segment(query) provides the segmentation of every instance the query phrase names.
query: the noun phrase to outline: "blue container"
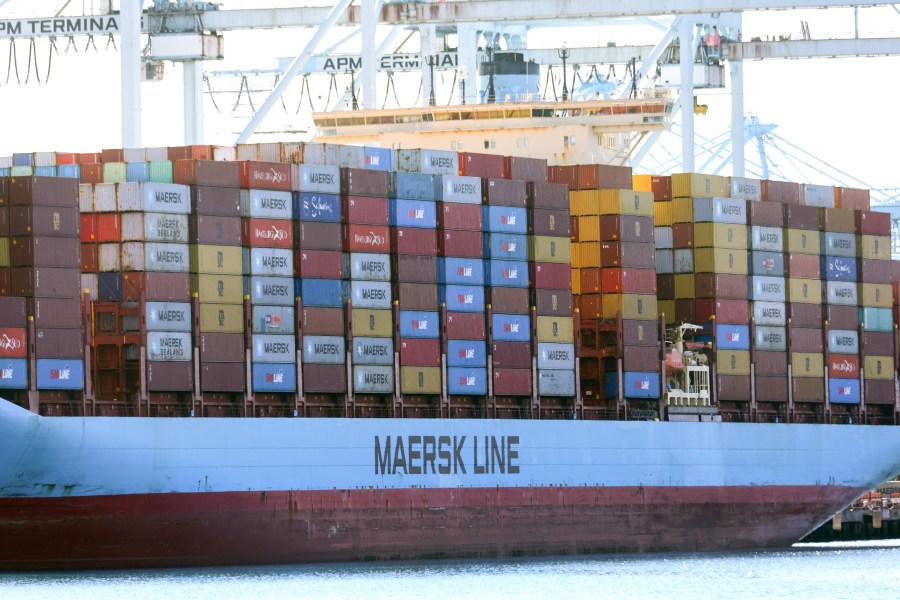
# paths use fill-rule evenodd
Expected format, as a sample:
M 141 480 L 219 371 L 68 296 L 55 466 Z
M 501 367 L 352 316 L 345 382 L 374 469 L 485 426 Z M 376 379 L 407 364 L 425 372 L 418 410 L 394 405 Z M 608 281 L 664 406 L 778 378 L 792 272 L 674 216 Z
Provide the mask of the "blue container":
M 390 201 L 390 225 L 396 227 L 402 227 L 425 228 L 433 229 L 437 227 L 436 214 L 436 203 L 423 200 L 417 200 L 397 199 Z
M 525 315 L 494 313 L 492 316 L 492 331 L 494 341 L 529 341 L 531 338 L 530 315 Z
M 439 315 L 437 311 L 423 311 L 399 310 L 400 328 L 400 337 L 438 339 L 440 328 Z
M 492 206 L 483 206 L 483 217 L 484 229 L 486 232 L 513 233 L 527 234 L 527 209 L 507 206 Z
M 485 305 L 485 295 L 483 286 L 453 285 L 441 285 L 439 289 L 439 298 L 440 302 L 446 304 L 447 311 L 460 312 L 483 312 Z
M 485 258 L 503 260 L 528 260 L 527 235 L 521 234 L 497 233 L 484 233 L 484 241 L 483 250 Z
M 486 280 L 486 285 L 501 287 L 507 287 L 528 288 L 528 263 L 524 261 L 494 260 L 489 260 L 488 272 Z
M 64 165 L 58 165 L 57 170 L 57 176 L 71 178 L 80 179 L 80 165 L 74 164 L 68 164 Z
M 5 168 L 0 168 L 0 177 L 9 177 L 11 173 L 11 168 L 7 167 L 3 167 Z
M 57 166 L 39 166 L 34 168 L 34 176 L 42 176 L 53 177 L 57 176 Z
M 33 166 L 33 154 L 29 153 L 14 153 L 12 156 L 12 166 L 29 166 L 27 167 Z
M 432 174 L 399 172 L 389 172 L 389 198 L 431 201 L 435 201 L 440 198 L 441 182 L 441 176 Z
M 279 364 L 261 363 L 252 363 L 252 388 L 254 392 L 269 393 L 287 393 L 296 391 L 297 380 L 296 365 L 283 363 Z
M 859 321 L 863 326 L 865 331 L 886 332 L 893 331 L 893 319 L 892 310 L 888 308 L 860 307 L 858 311 Z
M 655 372 L 625 372 L 624 376 L 623 395 L 628 398 L 660 398 L 660 393 L 659 374 Z M 604 390 L 607 397 L 612 398 L 617 397 L 617 388 L 618 384 L 617 373 L 613 371 L 606 373 Z
M 829 378 L 829 399 L 832 404 L 860 404 L 860 383 L 858 379 L 849 379 Z
M 118 272 L 101 272 L 98 276 L 98 301 L 103 302 L 121 302 L 123 299 L 123 283 L 122 274 Z
M 455 395 L 475 395 L 482 396 L 487 394 L 487 370 L 484 368 L 448 367 L 447 373 L 448 393 Z
M 391 149 L 387 148 L 374 147 L 370 146 L 364 146 L 364 168 L 370 170 L 389 171 L 391 168 L 391 162 L 392 154 Z
M 822 269 L 825 280 L 836 281 L 857 281 L 857 262 L 855 258 L 832 256 L 822 256 Z
M 750 350 L 750 333 L 748 325 L 738 325 L 717 323 L 716 326 L 716 348 L 722 350 Z
M 84 390 L 84 364 L 82 359 L 36 359 L 36 370 L 37 388 L 45 390 Z
M 293 215 L 294 220 L 322 222 L 341 222 L 341 202 L 339 194 L 328 194 L 312 192 L 296 192 L 292 193 Z
M 27 389 L 28 385 L 28 380 L 27 359 L 21 358 L 8 358 L 4 359 L 0 359 L 0 389 Z
M 484 262 L 480 259 L 470 258 L 446 257 L 444 258 L 439 258 L 439 283 L 469 285 L 484 285 L 485 281 Z
M 150 179 L 150 173 L 149 162 L 143 161 L 138 162 L 130 162 L 126 163 L 126 182 L 148 182 Z
M 310 307 L 341 307 L 348 296 L 348 292 L 346 282 L 335 279 L 320 279 L 305 278 L 299 279 L 300 283 L 299 294 L 303 302 L 303 306 Z
M 447 359 L 447 365 L 451 367 L 486 367 L 486 342 L 483 340 L 448 340 Z

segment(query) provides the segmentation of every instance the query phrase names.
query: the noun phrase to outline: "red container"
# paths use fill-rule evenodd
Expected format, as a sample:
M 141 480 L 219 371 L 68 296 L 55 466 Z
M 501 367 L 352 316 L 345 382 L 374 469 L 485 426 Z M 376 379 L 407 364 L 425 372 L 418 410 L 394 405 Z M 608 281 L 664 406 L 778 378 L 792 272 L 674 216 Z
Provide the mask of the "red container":
M 659 350 L 653 346 L 634 346 L 626 345 L 623 350 L 623 370 L 628 371 L 636 371 L 647 372 L 658 371 L 660 364 L 660 357 Z
M 865 235 L 881 235 L 888 236 L 891 232 L 891 226 L 890 222 L 891 218 L 890 213 L 869 211 L 859 211 L 856 215 L 856 228 L 858 233 Z
M 526 368 L 517 369 L 513 368 L 493 368 L 493 392 L 495 396 L 530 396 L 532 393 L 532 373 L 530 369 Z
M 342 195 L 355 196 L 366 196 L 388 198 L 388 176 L 387 171 L 373 170 L 353 168 L 340 168 L 340 187 Z
M 81 263 L 80 251 L 82 245 L 78 238 L 28 237 L 10 238 L 10 262 L 12 266 L 44 266 L 67 267 L 79 267 Z
M 339 251 L 295 250 L 294 255 L 294 265 L 300 277 L 309 278 L 342 279 L 343 275 L 343 253 Z
M 433 255 L 437 255 L 437 230 L 433 229 L 414 228 L 406 227 L 397 227 L 392 229 L 393 247 L 392 251 L 399 255 L 406 254 Z M 386 252 L 389 250 L 382 250 Z
M 200 360 L 205 363 L 221 362 L 226 363 L 242 363 L 245 359 L 245 354 L 244 335 L 231 333 L 201 333 L 200 338 Z
M 793 378 L 792 383 L 792 389 L 793 401 L 796 403 L 823 403 L 825 391 L 824 378 Z
M 570 190 L 597 189 L 632 189 L 632 167 L 592 164 L 584 164 L 582 165 L 565 165 L 550 167 L 548 177 L 551 182 L 567 184 Z
M 442 256 L 466 258 L 483 258 L 483 235 L 480 231 L 468 230 L 444 230 L 439 232 L 439 251 Z
M 792 229 L 809 230 L 817 230 L 821 229 L 820 217 L 821 211 L 820 207 L 802 205 L 784 204 L 785 223 L 784 227 Z
M 777 403 L 787 402 L 788 398 L 788 379 L 784 376 L 757 376 L 755 382 L 755 392 L 757 402 L 779 402 Z
M 100 154 L 101 163 L 125 162 L 124 149 L 103 149 Z
M 748 225 L 755 226 L 775 227 L 784 228 L 784 213 L 782 205 L 777 202 L 747 202 Z
M 823 332 L 820 324 L 819 328 L 803 328 L 791 326 L 788 332 L 788 340 L 789 346 L 792 352 L 821 353 L 824 351 Z
M 242 245 L 251 247 L 274 248 L 293 249 L 293 229 L 291 221 L 275 219 L 245 218 L 242 221 Z
M 342 250 L 342 226 L 338 223 L 304 222 L 299 221 L 294 221 L 294 237 L 296 248 L 303 250 L 334 250 L 338 251 Z
M 433 283 L 438 281 L 438 261 L 436 256 L 404 255 L 395 255 L 391 257 L 392 259 L 392 267 L 393 279 L 400 282 L 412 282 Z
M 117 242 L 121 241 L 121 215 L 118 213 L 99 213 L 97 216 L 97 242 Z
M 866 379 L 864 382 L 864 403 L 867 405 L 894 405 L 894 382 L 891 380 L 880 380 Z
M 870 191 L 867 189 L 860 189 L 837 187 L 835 189 L 835 205 L 840 208 L 855 210 L 861 210 L 868 211 L 870 208 Z
M 98 184 L 103 183 L 103 165 L 99 163 L 94 163 L 90 164 L 81 164 L 80 169 L 80 175 L 79 182 L 83 184 Z
M 776 376 L 787 377 L 787 367 L 789 363 L 787 356 L 787 352 L 781 351 L 753 351 L 752 362 L 754 366 L 756 375 L 768 377 Z
M 504 173 L 509 179 L 527 182 L 547 182 L 548 164 L 546 159 L 529 158 L 514 156 L 504 157 Z
M 244 371 L 243 364 L 230 362 L 221 363 L 211 362 L 201 362 L 200 369 L 200 388 L 202 392 L 231 392 L 236 393 L 243 392 L 245 388 L 246 377 Z
M 809 254 L 785 253 L 787 276 L 791 278 L 816 279 L 820 279 L 821 271 L 821 257 L 817 254 Z
M 10 271 L 10 283 L 11 295 L 25 296 L 65 298 L 81 298 L 81 271 L 77 266 L 73 268 L 33 267 L 13 267 Z
M 695 315 L 698 321 L 702 323 L 714 321 L 721 323 L 732 324 L 748 324 L 750 319 L 749 310 L 749 304 L 747 300 L 722 299 L 698 299 L 695 301 L 696 307 Z
M 411 310 L 432 311 L 437 310 L 439 306 L 438 295 L 438 285 L 427 283 L 401 283 L 395 286 L 396 291 L 396 295 L 395 299 L 402 310 Z
M 598 294 L 602 292 L 602 269 L 593 267 L 589 268 L 584 268 L 579 270 L 580 288 L 581 294 Z
M 77 160 L 78 156 L 76 153 L 72 153 L 56 152 L 56 165 L 67 165 L 78 164 Z
M 879 356 L 890 356 L 894 354 L 893 336 L 893 332 L 874 332 L 864 331 L 862 335 L 861 346 L 862 355 Z
M 532 304 L 535 308 L 536 315 L 541 316 L 563 316 L 565 317 L 573 315 L 573 297 L 571 292 L 567 289 L 537 289 L 532 291 Z
M 531 282 L 531 286 L 538 289 L 571 289 L 572 285 L 572 274 L 570 264 L 565 263 L 529 262 L 529 277 Z
M 25 298 L 21 297 L 0 296 L 0 327 L 5 328 L 26 328 L 26 321 Z
M 344 335 L 345 331 L 344 316 L 344 309 L 336 307 L 332 308 L 316 307 L 306 307 L 302 309 L 300 317 L 300 323 L 303 335 Z
M 858 271 L 859 279 L 862 283 L 891 283 L 891 260 L 869 259 L 864 258 L 859 260 L 859 267 Z
M 532 365 L 532 348 L 530 342 L 493 342 L 491 350 L 493 368 L 530 369 Z
M 346 390 L 346 369 L 344 365 L 336 364 L 303 364 L 303 387 L 305 392 L 314 393 L 343 394 Z
M 676 223 L 672 226 L 673 238 L 673 248 L 691 248 L 694 246 L 693 233 L 693 223 Z
M 647 294 L 656 294 L 657 275 L 655 269 L 619 268 L 605 268 L 600 270 L 600 288 L 603 293 L 624 293 Z
M 446 229 L 461 230 L 474 230 L 480 232 L 482 231 L 482 205 L 471 204 L 447 203 L 439 203 L 437 214 L 438 227 Z
M 240 189 L 233 187 L 216 187 L 212 185 L 197 185 L 191 187 L 192 214 L 232 217 L 241 217 L 240 198 Z M 223 162 L 214 162 L 213 164 L 234 164 Z
M 822 230 L 833 232 L 856 233 L 856 220 L 854 211 L 842 208 L 821 208 L 820 213 L 820 221 L 822 226 Z
M 387 253 L 391 251 L 391 245 L 390 228 L 386 226 L 364 225 L 349 224 L 343 226 L 344 246 L 344 251 L 354 252 Z
M 445 332 L 445 339 L 486 339 L 485 315 L 482 313 L 447 312 Z
M 439 339 L 413 339 L 401 338 L 399 344 L 400 366 L 440 366 L 441 362 L 441 352 Z
M 0 327 L 0 358 L 25 358 L 27 354 L 26 330 L 24 324 L 20 327 Z
M 8 197 L 10 205 L 73 207 L 78 207 L 79 195 L 78 182 L 72 178 L 55 177 L 13 176 L 8 179 Z
M 659 341 L 659 328 L 658 323 L 650 321 L 623 320 L 622 321 L 622 343 L 626 346 L 655 346 Z
M 537 209 L 529 212 L 530 223 L 528 231 L 534 235 L 551 236 L 559 236 L 570 237 L 570 219 L 568 211 L 540 209 Z
M 653 217 L 625 215 L 602 215 L 600 219 L 600 237 L 602 241 L 637 242 L 655 244 L 655 232 Z
M 748 283 L 748 276 L 742 275 L 705 273 L 697 273 L 695 276 L 695 294 L 696 298 L 741 299 L 747 299 L 749 294 Z
M 787 303 L 789 321 L 792 326 L 803 328 L 813 328 L 822 326 L 823 316 L 822 305 L 814 304 L 792 303 Z
M 40 328 L 35 330 L 35 357 L 40 358 L 79 358 L 83 356 L 84 344 L 81 325 L 76 328 Z
M 509 314 L 528 314 L 530 309 L 529 289 L 522 288 L 485 287 L 486 303 L 493 307 L 495 312 Z
M 230 245 L 240 245 L 242 240 L 242 226 L 240 217 L 232 217 L 205 215 L 189 215 L 189 240 L 191 244 Z
M 193 362 L 188 362 L 147 361 L 146 388 L 151 392 L 164 392 L 193 391 Z
M 602 242 L 600 249 L 600 267 L 630 267 L 650 269 L 655 269 L 655 249 L 654 244 L 642 242 Z
M 137 272 L 126 272 L 122 274 L 123 288 L 123 300 L 137 302 L 143 298 L 147 301 L 170 301 L 185 302 L 190 300 L 190 275 L 186 273 Z
M 389 200 L 386 198 L 359 196 L 342 196 L 342 218 L 344 222 L 354 224 L 360 224 L 379 225 L 386 226 L 390 224 L 389 211 Z
M 491 205 L 521 207 L 523 208 L 527 206 L 527 198 L 525 182 L 520 180 L 514 180 L 490 178 L 482 179 L 482 194 L 483 200 L 486 204 Z
M 855 306 L 833 305 L 826 305 L 825 310 L 825 319 L 831 329 L 852 330 L 857 330 L 859 323 L 858 308 Z
M 674 274 L 658 274 L 656 277 L 657 285 L 657 289 L 656 293 L 659 300 L 675 300 L 675 278 Z
M 508 179 L 509 175 L 505 168 L 505 158 L 501 155 L 466 152 L 460 152 L 458 158 L 459 170 L 459 174 L 484 178 L 493 178 Z
M 69 328 L 80 327 L 83 319 L 82 312 L 82 300 L 78 298 L 69 299 L 49 298 L 28 298 L 28 313 L 34 317 L 35 328 Z
M 732 375 L 720 375 L 716 377 L 716 396 L 719 401 L 734 401 L 749 402 L 751 397 L 750 390 L 750 376 Z
M 666 201 L 672 199 L 671 186 L 671 176 L 651 176 L 650 180 L 651 184 L 651 192 L 653 193 L 655 201 Z
M 777 202 L 789 204 L 800 204 L 800 189 L 799 184 L 791 182 L 786 182 L 771 180 L 761 180 L 761 196 L 763 201 L 772 202 Z
M 582 319 L 598 319 L 603 317 L 602 312 L 602 296 L 599 294 L 587 294 L 574 297 Z
M 240 161 L 240 187 L 247 189 L 258 189 L 291 191 L 291 170 L 289 164 L 257 161 Z
M 83 166 L 89 164 L 98 164 L 102 162 L 101 157 L 101 153 L 95 153 L 80 153 L 76 154 L 76 163 Z
M 827 364 L 828 374 L 830 378 L 839 378 L 858 379 L 860 372 L 859 356 L 855 355 L 831 354 L 827 356 Z M 893 391 L 890 396 L 893 397 Z
M 571 241 L 583 241 L 580 236 L 579 229 L 579 217 L 569 217 L 569 223 L 570 237 Z
M 174 161 L 182 159 L 213 160 L 214 154 L 212 146 L 206 145 L 194 145 L 190 146 L 176 146 L 167 148 L 167 160 Z
M 80 235 L 79 229 L 80 220 L 78 207 L 34 206 L 11 206 L 9 210 L 10 235 L 17 236 L 73 237 L 77 239 Z
M 534 209 L 569 210 L 569 193 L 568 186 L 556 183 L 540 182 L 535 182 L 531 183 L 526 183 L 526 191 L 529 206 Z
M 240 166 L 238 162 L 202 160 L 180 159 L 174 161 L 173 170 L 173 177 L 174 183 L 203 186 L 216 186 L 228 188 L 241 188 Z

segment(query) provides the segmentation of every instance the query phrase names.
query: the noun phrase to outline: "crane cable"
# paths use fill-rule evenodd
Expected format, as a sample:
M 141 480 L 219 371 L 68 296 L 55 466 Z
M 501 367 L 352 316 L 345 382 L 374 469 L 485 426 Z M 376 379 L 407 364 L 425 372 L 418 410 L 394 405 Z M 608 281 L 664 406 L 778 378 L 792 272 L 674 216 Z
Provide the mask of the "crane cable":
M 13 67 L 14 67 L 16 76 L 17 83 L 21 86 L 21 80 L 19 75 L 17 58 L 16 53 L 16 49 L 15 38 L 10 38 L 10 51 L 8 57 L 8 67 L 7 71 L 6 84 L 9 85 L 10 80 Z
M 450 94 L 447 105 L 449 106 L 452 104 L 457 80 L 457 72 L 454 68 L 454 73 L 453 80 L 450 87 Z M 443 80 L 443 75 L 442 78 Z
M 203 79 L 205 83 L 207 88 L 207 92 L 212 100 L 212 103 L 218 114 L 222 114 L 222 110 L 218 105 L 216 101 L 215 96 L 211 87 L 210 81 L 208 76 L 204 75 Z

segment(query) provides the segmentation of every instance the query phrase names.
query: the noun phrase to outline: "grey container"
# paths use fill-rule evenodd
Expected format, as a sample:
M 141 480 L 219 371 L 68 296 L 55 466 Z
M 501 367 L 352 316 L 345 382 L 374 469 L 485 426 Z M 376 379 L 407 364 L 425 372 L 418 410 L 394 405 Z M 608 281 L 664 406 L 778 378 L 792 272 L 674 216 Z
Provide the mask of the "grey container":
M 390 338 L 373 338 L 359 337 L 353 339 L 353 347 L 352 362 L 356 365 L 393 365 L 394 353 L 393 340 Z
M 674 247 L 673 236 L 673 228 L 669 226 L 664 227 L 655 227 L 655 247 L 658 249 L 671 249 Z
M 674 252 L 674 273 L 694 273 L 694 260 L 693 249 L 676 249 Z
M 750 249 L 773 252 L 783 252 L 784 248 L 784 230 L 779 227 L 771 227 L 755 225 L 750 228 Z
M 241 215 L 245 217 L 288 220 L 292 219 L 292 196 L 290 192 L 252 189 L 242 189 L 240 198 L 241 206 Z
M 785 326 L 787 322 L 787 308 L 785 302 L 756 301 L 752 303 L 753 319 L 758 326 Z
M 674 274 L 674 251 L 672 250 L 661 249 L 656 251 L 656 270 L 657 274 Z
M 351 293 L 350 291 L 351 304 L 353 308 L 390 308 L 392 299 L 391 286 L 391 282 L 373 281 L 354 281 L 351 282 Z
M 317 364 L 343 364 L 345 361 L 345 339 L 341 336 L 304 336 L 303 341 L 303 359 L 304 363 Z
M 251 304 L 289 306 L 293 306 L 295 301 L 295 294 L 294 279 L 290 277 L 276 277 L 254 276 L 244 279 L 246 286 L 249 281 L 249 288 L 245 290 L 245 294 L 250 296 Z
M 730 177 L 730 197 L 734 198 L 738 198 L 750 201 L 761 201 L 761 181 L 758 179 L 754 179 L 739 177 Z
M 261 275 L 281 277 L 292 277 L 294 272 L 293 257 L 293 251 L 288 249 L 270 248 L 251 248 L 249 251 L 249 273 L 252 275 Z M 246 266 L 243 272 L 247 272 Z
M 295 334 L 295 311 L 293 306 L 263 305 L 252 305 L 252 334 Z
M 147 359 L 151 361 L 182 362 L 192 360 L 192 334 L 184 332 L 168 332 L 152 331 L 147 333 Z
M 843 233 L 827 231 L 822 232 L 822 242 L 823 254 L 827 256 L 832 256 L 856 258 L 857 252 L 856 234 L 852 233 Z
M 397 171 L 446 175 L 457 175 L 459 171 L 459 160 L 457 152 L 425 149 L 402 149 L 395 151 L 394 162 Z
M 785 277 L 760 276 L 756 275 L 750 278 L 750 299 L 756 301 L 763 301 L 781 303 L 786 302 L 786 293 L 787 285 Z
M 145 182 L 133 188 L 140 194 L 140 209 L 146 212 L 172 213 L 187 214 L 191 212 L 191 202 L 190 189 L 188 185 L 149 182 Z M 127 210 L 120 206 L 119 210 Z M 120 188 L 120 202 L 121 200 L 121 185 Z
M 256 334 L 252 336 L 252 362 L 269 363 L 293 363 L 296 359 L 296 343 L 293 335 L 269 334 Z
M 842 330 L 836 329 L 827 331 L 827 343 L 828 351 L 832 353 L 843 354 L 859 354 L 859 336 L 857 331 L 853 330 Z
M 777 277 L 784 277 L 785 273 L 784 256 L 782 252 L 751 251 L 749 258 L 749 275 L 755 275 Z
M 538 370 L 538 394 L 541 396 L 548 396 L 571 397 L 575 395 L 575 370 L 545 369 Z
M 350 253 L 350 265 L 349 270 L 351 279 L 363 281 L 391 281 L 391 263 L 389 254 L 369 253 Z
M 188 215 L 180 214 L 150 213 L 134 212 L 134 213 L 121 213 L 121 241 L 135 241 L 185 243 L 189 241 Z
M 709 222 L 739 224 L 746 224 L 747 220 L 746 201 L 742 199 L 731 198 L 706 197 L 702 198 L 694 198 L 693 206 L 694 208 L 694 223 Z
M 538 345 L 538 361 L 537 365 L 539 369 L 558 369 L 573 370 L 575 367 L 575 355 L 574 344 L 565 344 L 540 342 Z
M 169 331 L 190 332 L 192 328 L 192 318 L 191 304 L 186 302 L 146 302 L 145 307 L 145 322 L 147 331 Z
M 786 327 L 771 326 L 757 326 L 755 330 L 754 342 L 754 346 L 757 350 L 772 351 L 785 351 L 787 347 Z
M 854 306 L 858 305 L 858 291 L 856 282 L 830 281 L 826 281 L 826 304 L 849 305 Z
M 150 242 L 128 242 L 122 244 L 121 267 L 123 271 L 143 271 L 188 273 L 190 270 L 189 245 L 185 244 Z
M 390 366 L 367 365 L 353 367 L 353 392 L 360 394 L 390 394 L 394 392 L 394 369 Z
M 482 204 L 482 193 L 481 178 L 472 176 L 450 175 L 445 175 L 442 179 L 442 200 L 445 202 L 471 204 Z
M 340 194 L 340 172 L 338 167 L 332 166 L 302 164 L 298 166 L 298 191 L 305 192 L 313 192 L 335 194 Z

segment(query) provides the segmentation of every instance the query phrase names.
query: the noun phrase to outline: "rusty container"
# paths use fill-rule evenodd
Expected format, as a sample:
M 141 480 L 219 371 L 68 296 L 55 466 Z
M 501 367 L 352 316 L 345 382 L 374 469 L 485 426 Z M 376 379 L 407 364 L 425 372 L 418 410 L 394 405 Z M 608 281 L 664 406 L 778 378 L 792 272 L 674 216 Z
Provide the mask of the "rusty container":
M 384 198 L 388 198 L 388 175 L 387 171 L 363 169 L 357 168 L 340 168 L 340 184 L 341 194 L 347 196 L 366 196 Z
M 672 226 L 673 244 L 673 248 L 694 248 L 694 223 L 676 223 Z
M 770 180 L 762 180 L 761 190 L 762 200 L 766 202 L 792 204 L 800 204 L 800 187 L 798 183 Z
M 600 292 L 605 293 L 619 293 L 656 294 L 657 275 L 654 269 L 627 268 L 605 268 L 600 270 Z
M 235 162 L 202 160 L 180 159 L 174 161 L 173 170 L 173 183 L 203 186 L 216 186 L 226 188 L 240 188 L 240 164 Z

